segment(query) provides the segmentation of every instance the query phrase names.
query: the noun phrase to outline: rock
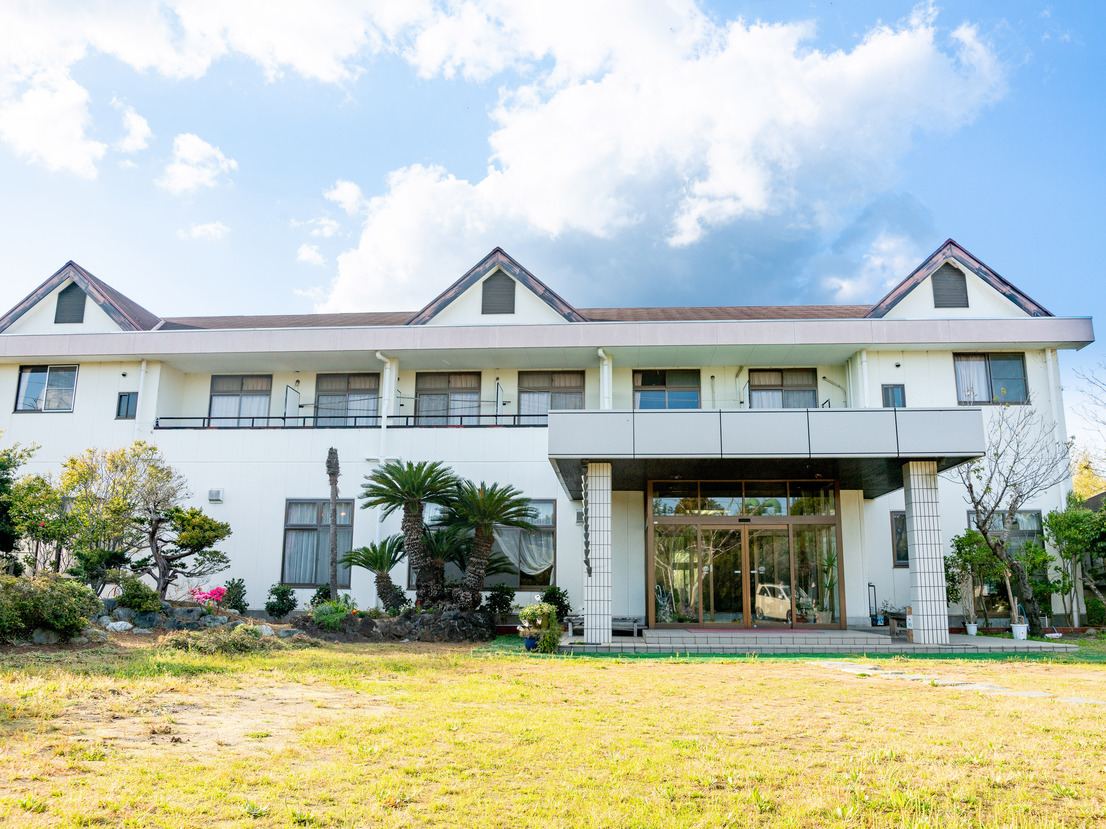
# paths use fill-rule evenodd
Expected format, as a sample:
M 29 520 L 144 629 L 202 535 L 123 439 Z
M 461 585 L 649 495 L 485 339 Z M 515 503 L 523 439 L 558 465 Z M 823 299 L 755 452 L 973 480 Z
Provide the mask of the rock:
M 116 621 L 125 621 L 129 622 L 133 620 L 137 614 L 133 609 L 124 607 L 116 607 L 111 614 Z
M 225 625 L 229 618 L 225 616 L 220 616 L 208 615 L 210 616 L 205 616 L 200 619 L 201 624 L 206 627 L 215 627 Z
M 237 628 L 246 624 L 245 622 L 235 619 L 237 620 L 231 620 L 226 623 L 225 627 L 231 630 L 237 629 Z
M 164 613 L 169 613 L 172 609 L 171 604 L 167 601 L 163 600 L 161 604 L 163 614 Z
M 274 636 L 274 629 L 270 626 L 266 624 L 262 624 L 256 628 L 262 637 L 269 637 Z
M 61 637 L 59 633 L 51 629 L 43 628 L 36 628 L 32 633 L 31 640 L 33 644 L 44 645 L 50 645 L 60 643 Z
M 286 628 L 277 631 L 277 635 L 281 638 L 290 638 L 295 636 L 301 632 L 297 629 L 291 628 Z
M 101 601 L 103 609 L 103 615 L 111 615 L 117 605 L 117 600 L 113 598 L 103 598 Z
M 70 644 L 86 644 L 89 642 L 89 638 L 84 636 L 79 636 L 70 640 Z
M 141 627 L 134 627 L 131 633 L 136 634 L 151 634 L 154 632 L 149 629 Z
M 205 608 L 199 607 L 177 607 L 171 609 L 171 614 L 173 618 L 181 620 L 197 621 L 204 616 Z
M 112 621 L 113 621 L 110 615 L 105 615 L 100 617 L 97 621 L 101 627 L 105 627 Z
M 179 623 L 181 629 L 188 630 L 201 630 L 202 626 L 199 622 L 195 621 L 184 621 Z
M 152 628 L 161 626 L 165 620 L 161 614 L 154 612 L 144 612 L 136 615 L 133 621 L 137 628 Z
M 1096 628 L 1088 628 L 1084 631 L 1084 635 L 1091 637 L 1097 636 L 1099 632 Z
M 108 631 L 113 632 L 120 633 L 128 631 L 132 629 L 133 625 L 126 621 L 121 620 L 109 623 L 106 627 Z
M 83 637 L 90 641 L 94 640 L 100 642 L 106 641 L 108 637 L 105 631 L 93 628 L 88 628 L 83 633 Z
M 162 626 L 166 631 L 174 631 L 183 629 L 184 625 L 180 620 L 172 618 L 165 620 Z

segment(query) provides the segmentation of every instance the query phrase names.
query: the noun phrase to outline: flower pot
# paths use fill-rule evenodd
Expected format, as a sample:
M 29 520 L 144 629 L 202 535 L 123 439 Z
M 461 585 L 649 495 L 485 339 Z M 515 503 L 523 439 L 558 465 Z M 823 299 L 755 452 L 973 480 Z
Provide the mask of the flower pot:
M 965 623 L 966 631 L 967 635 L 972 636 L 976 636 L 978 633 L 978 623 Z
M 525 651 L 533 651 L 537 649 L 537 637 L 525 637 L 524 641 Z
M 1014 640 L 1027 640 L 1028 632 L 1028 624 L 1011 624 L 1011 630 Z

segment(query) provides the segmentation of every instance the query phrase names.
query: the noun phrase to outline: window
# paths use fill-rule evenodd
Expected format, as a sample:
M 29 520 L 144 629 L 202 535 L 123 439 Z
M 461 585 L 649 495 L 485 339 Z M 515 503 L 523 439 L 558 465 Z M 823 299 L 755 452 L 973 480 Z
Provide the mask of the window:
M 123 392 L 118 395 L 116 419 L 120 419 L 127 420 L 136 418 L 137 402 L 138 396 L 137 392 Z
M 1041 511 L 1018 511 L 1015 516 L 1007 543 L 1007 549 L 1014 553 L 1019 552 L 1028 541 L 1041 541 L 1042 529 Z M 988 531 L 996 531 L 1002 528 L 1002 519 L 1001 515 L 994 515 Z M 974 512 L 968 511 L 968 526 L 972 529 L 977 529 Z
M 579 372 L 518 372 L 520 423 L 524 425 L 544 425 L 547 421 L 546 415 L 550 409 L 584 409 L 584 372 Z
M 532 522 L 536 529 L 532 531 L 517 528 L 495 526 L 492 556 L 503 555 L 509 562 L 513 572 L 492 574 L 485 577 L 485 587 L 501 583 L 523 590 L 543 588 L 554 584 L 556 541 L 556 502 L 552 500 L 533 500 L 529 503 L 535 514 Z M 424 508 L 424 522 L 429 529 L 442 528 L 441 517 L 444 511 L 438 505 L 426 504 Z M 460 581 L 463 573 L 456 563 L 448 562 L 445 573 L 447 581 Z M 415 589 L 414 570 L 408 564 L 408 589 Z
M 420 426 L 468 425 L 478 425 L 480 410 L 480 392 L 481 376 L 478 372 L 468 373 L 417 373 L 416 378 L 416 423 Z
M 935 308 L 969 308 L 965 274 L 954 266 L 947 262 L 933 274 L 931 279 Z
M 902 511 L 891 511 L 891 527 L 893 566 L 897 568 L 909 567 L 909 556 L 906 521 L 906 513 Z
M 905 385 L 887 384 L 882 385 L 883 406 L 895 408 L 906 406 L 905 399 Z
M 282 583 L 299 587 L 313 587 L 329 583 L 329 500 L 288 500 L 286 504 L 282 578 Z M 338 501 L 337 506 L 337 547 L 339 558 L 352 549 L 353 501 Z M 339 562 L 338 581 L 339 587 L 348 589 L 350 585 L 350 568 Z
M 634 409 L 699 409 L 700 377 L 698 370 L 635 370 L 633 374 L 634 388 Z
M 1028 394 L 1024 358 L 1022 354 L 996 353 L 992 354 L 954 354 L 954 363 L 958 404 L 963 405 L 978 405 L 1012 403 L 1028 403 Z
M 315 406 L 316 425 L 323 427 L 361 426 L 376 425 L 379 391 L 379 373 L 360 373 L 356 374 L 319 374 L 316 379 Z
M 482 314 L 515 314 L 515 281 L 509 276 L 501 271 L 497 271 L 482 282 Z
M 817 378 L 815 369 L 756 369 L 749 371 L 750 408 L 761 409 L 800 408 L 817 408 Z
M 272 386 L 272 378 L 268 375 L 225 375 L 212 377 L 209 415 L 212 420 L 211 425 L 218 427 L 235 427 L 264 426 L 268 424 L 270 390 Z
M 71 283 L 59 292 L 57 296 L 55 316 L 55 324 L 64 323 L 82 323 L 85 306 L 86 294 L 77 284 Z
M 77 375 L 77 366 L 22 366 L 20 371 L 15 412 L 71 412 L 73 408 L 75 387 Z

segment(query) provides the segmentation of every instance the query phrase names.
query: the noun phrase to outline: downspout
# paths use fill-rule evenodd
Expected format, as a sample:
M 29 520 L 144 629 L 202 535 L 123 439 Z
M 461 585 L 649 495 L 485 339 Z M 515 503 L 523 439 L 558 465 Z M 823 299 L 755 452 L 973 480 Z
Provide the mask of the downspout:
M 1061 389 L 1059 378 L 1058 353 L 1056 349 L 1045 349 L 1045 360 L 1047 373 L 1051 410 L 1057 442 L 1062 444 L 1066 439 L 1062 405 L 1060 403 Z M 1082 590 L 1073 590 L 1072 601 L 1072 619 L 1068 621 L 1075 627 L 1079 627 L 1079 594 Z M 1063 511 L 1066 507 L 1068 494 L 1070 490 L 1070 476 L 1067 484 L 1061 483 L 1058 495 L 1058 510 Z M 1073 562 L 1072 575 L 1075 584 L 1081 585 L 1082 581 L 1078 562 Z
M 860 380 L 861 384 L 860 395 L 860 408 L 869 408 L 869 386 L 867 350 L 865 349 L 860 351 Z
M 137 405 L 139 409 L 142 407 L 144 399 L 143 395 L 147 371 L 147 360 L 143 359 L 141 363 L 138 388 L 137 396 L 138 400 Z M 138 416 L 138 411 L 136 411 L 136 416 L 133 434 L 133 440 L 138 441 L 140 419 Z
M 609 410 L 613 408 L 613 387 L 611 358 L 606 355 L 603 348 L 598 348 L 597 353 L 602 362 L 600 369 L 600 409 Z

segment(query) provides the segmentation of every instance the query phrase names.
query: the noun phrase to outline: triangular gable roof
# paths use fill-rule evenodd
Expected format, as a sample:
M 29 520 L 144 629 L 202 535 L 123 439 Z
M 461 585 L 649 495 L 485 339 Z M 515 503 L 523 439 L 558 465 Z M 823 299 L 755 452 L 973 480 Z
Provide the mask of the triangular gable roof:
M 865 316 L 872 318 L 881 318 L 915 288 L 947 261 L 953 260 L 966 271 L 975 275 L 1032 317 L 1053 316 L 1049 311 L 987 266 L 950 238 L 925 260 L 921 265 L 877 303 Z
M 583 322 L 587 319 L 541 281 L 499 247 L 495 247 L 492 251 L 448 288 L 407 321 L 407 325 L 420 325 L 425 324 L 463 293 L 497 266 L 527 288 L 567 321 L 574 322 Z
M 162 319 L 108 285 L 74 262 L 70 260 L 0 319 L 0 333 L 5 330 L 64 282 L 70 279 L 76 284 L 124 331 L 152 330 L 162 323 Z

